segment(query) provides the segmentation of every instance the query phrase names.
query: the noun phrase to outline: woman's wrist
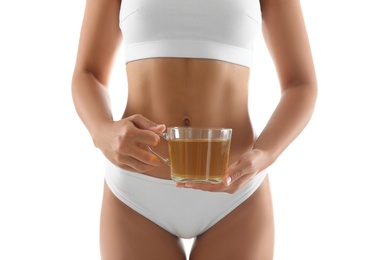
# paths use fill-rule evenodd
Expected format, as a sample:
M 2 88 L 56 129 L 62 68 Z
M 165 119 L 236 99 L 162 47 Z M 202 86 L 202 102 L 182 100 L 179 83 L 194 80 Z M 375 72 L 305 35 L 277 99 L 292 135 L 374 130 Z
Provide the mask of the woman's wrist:
M 265 165 L 261 168 L 266 168 L 273 164 L 276 160 L 278 157 L 278 155 L 269 150 L 266 150 L 254 147 L 253 150 L 254 153 L 260 158 L 261 158 L 262 164 Z
M 106 119 L 108 120 L 103 120 L 98 123 L 95 123 L 94 126 L 89 128 L 89 132 L 92 140 L 95 146 L 95 147 L 99 148 L 100 146 L 101 141 L 102 137 L 107 136 L 107 132 L 111 131 L 109 129 L 114 121 L 110 119 Z

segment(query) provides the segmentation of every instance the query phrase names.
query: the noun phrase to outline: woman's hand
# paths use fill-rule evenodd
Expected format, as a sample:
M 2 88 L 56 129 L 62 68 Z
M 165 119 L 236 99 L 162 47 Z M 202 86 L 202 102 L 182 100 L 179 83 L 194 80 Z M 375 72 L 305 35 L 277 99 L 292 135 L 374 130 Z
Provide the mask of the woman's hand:
M 180 188 L 188 188 L 197 189 L 205 191 L 216 192 L 221 192 L 234 193 L 237 191 L 247 183 L 257 174 L 268 167 L 273 163 L 273 159 L 267 152 L 257 149 L 253 149 L 243 154 L 237 161 L 232 163 L 228 168 L 224 178 L 223 182 L 218 184 L 200 183 L 177 183 L 176 186 Z
M 134 115 L 118 121 L 112 121 L 103 126 L 98 136 L 94 137 L 95 146 L 101 150 L 108 160 L 119 167 L 131 171 L 143 173 L 147 172 L 163 164 L 155 155 L 148 150 L 148 146 L 153 147 L 157 146 L 160 140 L 160 136 L 158 134 L 165 131 L 165 125 L 159 125 L 149 120 L 141 115 Z

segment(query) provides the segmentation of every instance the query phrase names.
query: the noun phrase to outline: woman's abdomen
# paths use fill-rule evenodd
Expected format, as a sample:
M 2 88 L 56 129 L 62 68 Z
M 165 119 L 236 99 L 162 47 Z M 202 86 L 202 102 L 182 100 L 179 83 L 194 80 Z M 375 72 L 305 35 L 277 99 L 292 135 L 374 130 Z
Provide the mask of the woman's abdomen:
M 238 159 L 241 154 L 252 148 L 255 138 L 248 111 L 248 91 L 249 69 L 239 65 L 219 61 L 200 59 L 164 58 L 162 59 L 149 59 L 132 62 L 127 64 L 128 87 L 128 102 L 123 117 L 135 114 L 140 114 L 157 123 L 168 126 L 195 126 L 232 128 L 233 130 L 229 163 Z M 153 176 L 164 178 L 169 178 L 169 168 L 165 167 L 148 173 Z M 160 145 L 155 149 L 163 154 L 168 155 L 167 142 L 161 141 Z

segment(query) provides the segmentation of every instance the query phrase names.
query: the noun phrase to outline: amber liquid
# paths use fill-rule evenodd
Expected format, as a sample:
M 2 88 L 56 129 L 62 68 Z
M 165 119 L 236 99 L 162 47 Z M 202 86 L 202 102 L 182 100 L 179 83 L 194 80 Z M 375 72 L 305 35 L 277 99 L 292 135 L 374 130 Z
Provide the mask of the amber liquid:
M 216 183 L 221 182 L 228 167 L 228 162 L 230 146 L 230 139 L 216 140 L 184 140 L 176 139 L 168 141 L 171 164 L 171 176 L 173 180 L 181 182 L 207 182 Z

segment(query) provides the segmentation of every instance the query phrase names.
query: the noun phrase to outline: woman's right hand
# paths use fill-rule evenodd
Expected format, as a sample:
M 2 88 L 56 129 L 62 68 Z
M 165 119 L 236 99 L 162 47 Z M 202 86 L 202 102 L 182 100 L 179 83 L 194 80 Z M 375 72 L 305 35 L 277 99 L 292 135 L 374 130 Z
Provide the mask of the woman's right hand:
M 134 171 L 142 173 L 148 172 L 156 167 L 161 166 L 163 163 L 158 157 L 149 151 L 147 147 L 153 147 L 157 146 L 160 140 L 159 134 L 165 131 L 165 125 L 159 125 L 153 122 L 141 115 L 137 114 L 117 121 L 112 121 L 104 125 L 97 135 L 93 139 L 95 146 L 101 150 L 108 160 L 119 167 L 130 171 Z

